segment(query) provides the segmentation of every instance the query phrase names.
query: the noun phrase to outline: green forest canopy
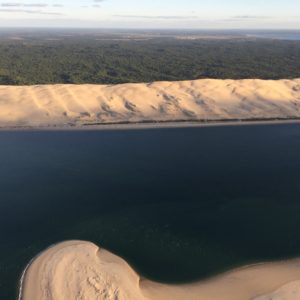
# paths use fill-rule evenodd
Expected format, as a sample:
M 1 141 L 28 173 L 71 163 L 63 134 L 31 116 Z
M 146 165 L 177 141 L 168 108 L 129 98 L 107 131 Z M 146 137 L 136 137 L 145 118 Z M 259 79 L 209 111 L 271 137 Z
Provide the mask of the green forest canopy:
M 20 40 L 4 39 L 0 40 L 0 84 L 24 85 L 62 83 L 101 83 L 108 84 L 130 82 L 148 82 L 164 80 L 189 80 L 203 78 L 228 78 L 232 79 L 253 78 L 269 79 L 292 78 L 300 77 L 300 41 L 290 41 L 259 39 L 225 39 L 221 40 L 211 39 L 186 40 L 166 37 L 136 40 L 98 39 L 77 35 L 63 39 L 32 39 Z

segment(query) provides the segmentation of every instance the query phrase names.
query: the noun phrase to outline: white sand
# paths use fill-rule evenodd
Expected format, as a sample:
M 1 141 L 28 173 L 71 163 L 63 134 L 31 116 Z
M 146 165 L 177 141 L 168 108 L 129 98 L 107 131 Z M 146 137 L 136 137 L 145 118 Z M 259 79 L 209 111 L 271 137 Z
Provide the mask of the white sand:
M 31 126 L 37 127 L 79 125 L 93 123 L 107 123 L 151 121 L 206 120 L 252 119 L 293 118 L 300 118 L 300 79 L 288 80 L 216 80 L 207 79 L 203 80 L 176 82 L 156 82 L 148 84 L 96 85 L 50 85 L 28 86 L 0 86 L 0 127 Z
M 122 259 L 88 242 L 72 241 L 59 244 L 48 249 L 35 259 L 26 270 L 23 283 L 23 293 L 19 299 L 27 300 L 127 300 L 215 300 L 300 300 L 300 259 L 282 262 L 261 264 L 234 270 L 206 281 L 184 285 L 169 285 L 156 283 L 142 278 Z

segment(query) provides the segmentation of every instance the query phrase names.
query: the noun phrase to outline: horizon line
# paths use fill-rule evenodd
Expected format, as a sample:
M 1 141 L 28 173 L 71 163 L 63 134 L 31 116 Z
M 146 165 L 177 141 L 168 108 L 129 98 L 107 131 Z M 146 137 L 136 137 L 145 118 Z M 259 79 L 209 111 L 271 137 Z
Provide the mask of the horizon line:
M 51 26 L 1 26 L 0 24 L 0 29 L 25 29 L 23 30 L 30 29 L 65 29 L 63 30 L 70 29 L 93 30 L 123 30 L 121 31 L 130 30 L 139 30 L 143 31 L 152 30 L 159 31 L 157 30 L 180 31 L 247 31 L 272 31 L 276 30 L 281 31 L 300 31 L 300 28 L 184 28 L 164 27 L 160 28 L 156 27 L 152 28 L 150 27 L 144 28 L 136 27 L 138 28 L 132 27 L 84 27 L 63 26 L 59 27 Z

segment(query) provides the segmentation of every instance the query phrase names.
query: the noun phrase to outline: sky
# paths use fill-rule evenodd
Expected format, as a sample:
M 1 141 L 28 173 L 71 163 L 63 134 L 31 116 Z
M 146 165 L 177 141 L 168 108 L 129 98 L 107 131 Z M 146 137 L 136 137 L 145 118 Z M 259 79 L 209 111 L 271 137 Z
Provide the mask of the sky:
M 300 0 L 183 0 L 11 0 L 0 0 L 0 27 L 71 27 L 124 28 L 154 28 L 219 29 L 300 29 Z

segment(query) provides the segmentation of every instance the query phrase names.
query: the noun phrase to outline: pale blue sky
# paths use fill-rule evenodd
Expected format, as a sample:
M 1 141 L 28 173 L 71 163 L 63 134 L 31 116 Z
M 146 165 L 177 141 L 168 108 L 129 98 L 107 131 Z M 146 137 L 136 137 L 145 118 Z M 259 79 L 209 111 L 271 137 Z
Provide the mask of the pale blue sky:
M 112 28 L 116 27 L 135 28 L 186 28 L 205 29 L 210 28 L 214 29 L 225 28 L 273 28 L 300 29 L 300 0 L 184 0 L 79 0 L 15 0 L 11 1 L 0 0 L 0 26 L 37 26 L 70 27 L 103 27 Z

